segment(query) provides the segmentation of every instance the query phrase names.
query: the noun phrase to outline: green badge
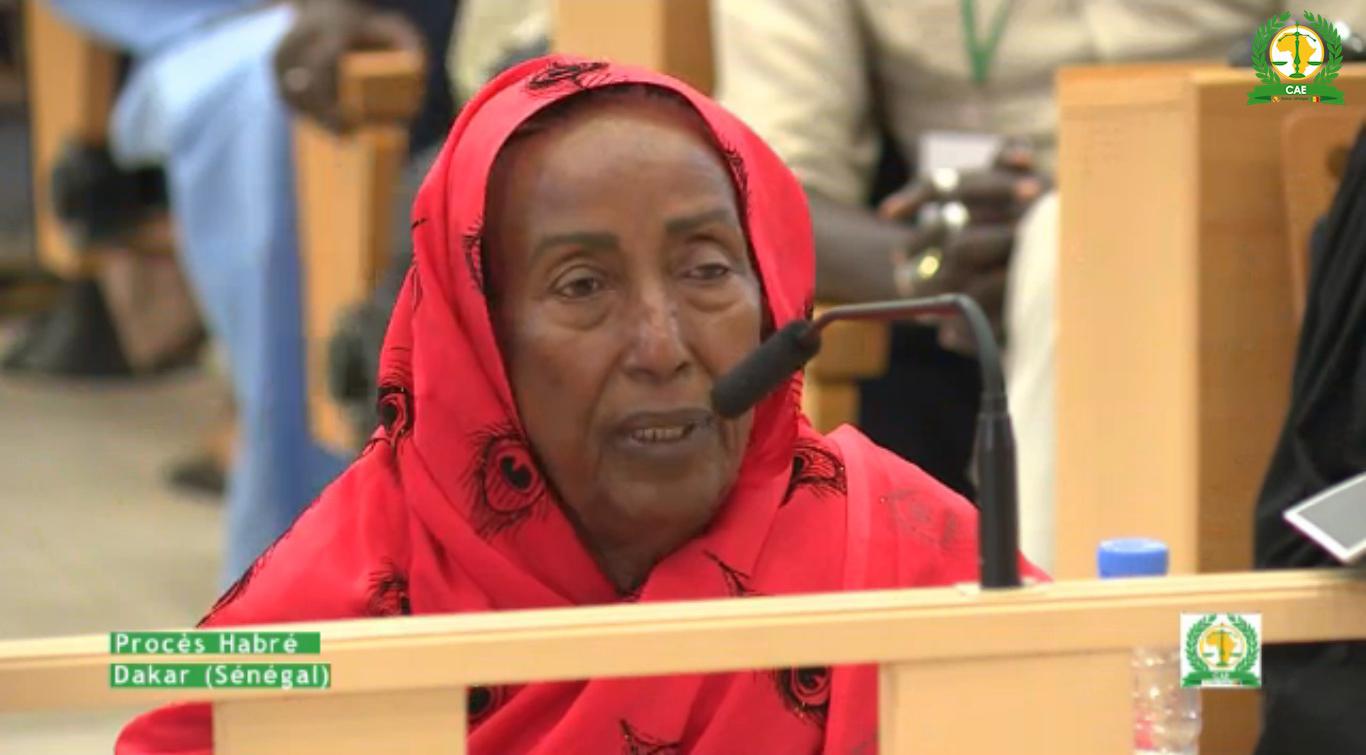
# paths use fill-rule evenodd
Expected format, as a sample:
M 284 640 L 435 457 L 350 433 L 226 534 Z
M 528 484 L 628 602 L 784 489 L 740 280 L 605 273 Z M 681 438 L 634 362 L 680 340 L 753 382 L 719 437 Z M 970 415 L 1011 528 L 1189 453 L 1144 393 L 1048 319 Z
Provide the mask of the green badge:
M 1287 11 L 1271 18 L 1255 32 L 1252 47 L 1252 64 L 1258 78 L 1265 82 L 1248 93 L 1248 104 L 1302 102 L 1343 104 L 1343 92 L 1329 84 L 1339 75 L 1342 64 L 1342 49 L 1340 36 L 1334 24 L 1322 16 L 1308 11 L 1303 12 L 1305 23 L 1291 22 L 1291 14 Z
M 1261 614 L 1255 613 L 1203 614 L 1181 613 L 1182 654 L 1181 665 L 1181 683 L 1183 687 L 1259 688 L 1261 684 L 1261 661 L 1260 644 Z

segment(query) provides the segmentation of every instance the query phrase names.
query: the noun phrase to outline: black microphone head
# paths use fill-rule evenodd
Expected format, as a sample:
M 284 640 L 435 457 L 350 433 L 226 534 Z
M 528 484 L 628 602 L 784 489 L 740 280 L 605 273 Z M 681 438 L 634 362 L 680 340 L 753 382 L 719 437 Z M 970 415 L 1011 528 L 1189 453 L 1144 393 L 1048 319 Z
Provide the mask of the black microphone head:
M 820 345 L 819 334 L 812 332 L 812 322 L 805 320 L 795 320 L 777 331 L 729 372 L 716 381 L 711 393 L 713 406 L 720 415 L 726 418 L 733 418 L 742 415 L 790 377 L 818 352 Z

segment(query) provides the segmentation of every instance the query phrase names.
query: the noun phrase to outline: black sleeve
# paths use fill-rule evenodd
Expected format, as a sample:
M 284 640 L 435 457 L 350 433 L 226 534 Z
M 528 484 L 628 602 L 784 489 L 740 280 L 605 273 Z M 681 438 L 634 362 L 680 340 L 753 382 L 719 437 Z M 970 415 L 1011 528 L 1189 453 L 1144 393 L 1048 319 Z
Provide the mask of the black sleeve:
M 1290 407 L 1257 503 L 1255 515 L 1255 553 L 1257 568 L 1336 567 L 1337 561 L 1286 523 L 1281 515 L 1290 506 L 1330 486 L 1366 470 L 1366 130 L 1359 138 L 1332 207 L 1313 233 L 1309 292 L 1293 373 Z M 1266 646 L 1263 661 L 1263 726 L 1256 755 L 1366 752 L 1366 642 L 1336 642 Z

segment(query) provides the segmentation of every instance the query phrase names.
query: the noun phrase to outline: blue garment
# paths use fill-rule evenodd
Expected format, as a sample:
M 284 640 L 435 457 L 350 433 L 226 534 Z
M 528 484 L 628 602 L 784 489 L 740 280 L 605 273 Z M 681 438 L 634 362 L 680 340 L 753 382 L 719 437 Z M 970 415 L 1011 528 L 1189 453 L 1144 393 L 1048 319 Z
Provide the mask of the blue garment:
M 54 4 L 79 26 L 88 19 L 108 38 L 125 40 L 130 49 L 155 51 L 136 58 L 133 72 L 119 96 L 111 124 L 111 151 L 124 164 L 161 164 L 165 170 L 182 253 L 181 262 L 211 332 L 226 348 L 238 415 L 238 446 L 228 482 L 224 584 L 237 577 L 346 464 L 312 442 L 307 420 L 301 298 L 290 115 L 277 90 L 272 69 L 272 55 L 293 21 L 293 7 L 281 4 L 215 18 L 206 16 L 209 7 L 242 6 L 241 0 L 54 0 Z M 156 15 L 161 21 L 146 26 L 148 38 L 139 38 L 140 25 Z M 166 39 L 167 29 L 182 29 L 181 38 Z
M 185 39 L 199 27 L 225 17 L 235 11 L 241 11 L 261 4 L 261 0 L 46 0 L 60 13 L 89 34 L 136 57 L 148 56 L 166 44 Z

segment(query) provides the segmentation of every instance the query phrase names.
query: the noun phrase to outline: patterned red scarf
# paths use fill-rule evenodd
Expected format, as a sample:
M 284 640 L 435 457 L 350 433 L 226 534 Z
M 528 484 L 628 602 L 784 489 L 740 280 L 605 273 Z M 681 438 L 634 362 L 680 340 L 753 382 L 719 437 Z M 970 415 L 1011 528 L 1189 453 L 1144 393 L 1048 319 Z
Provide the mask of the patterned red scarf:
M 813 293 L 812 239 L 803 191 L 774 153 L 734 117 L 688 86 L 662 75 L 603 62 L 559 57 L 528 62 L 502 74 L 465 107 L 419 194 L 413 213 L 416 258 L 393 314 L 382 357 L 380 396 L 383 424 L 360 457 L 211 610 L 205 626 L 766 595 L 930 585 L 974 580 L 977 571 L 975 510 L 924 474 L 847 428 L 829 437 L 816 433 L 799 413 L 800 376 L 760 404 L 737 483 L 706 532 L 660 561 L 636 594 L 619 595 L 561 513 L 523 435 L 483 294 L 481 242 L 486 183 L 494 158 L 513 130 L 547 105 L 593 88 L 632 82 L 671 90 L 691 103 L 711 131 L 733 174 L 772 322 L 778 327 L 807 313 Z M 599 753 L 876 752 L 876 670 L 850 667 L 784 669 L 745 673 L 580 681 L 470 690 L 471 753 Z M 166 707 L 133 721 L 120 738 L 119 753 L 211 751 L 211 723 L 207 704 Z

